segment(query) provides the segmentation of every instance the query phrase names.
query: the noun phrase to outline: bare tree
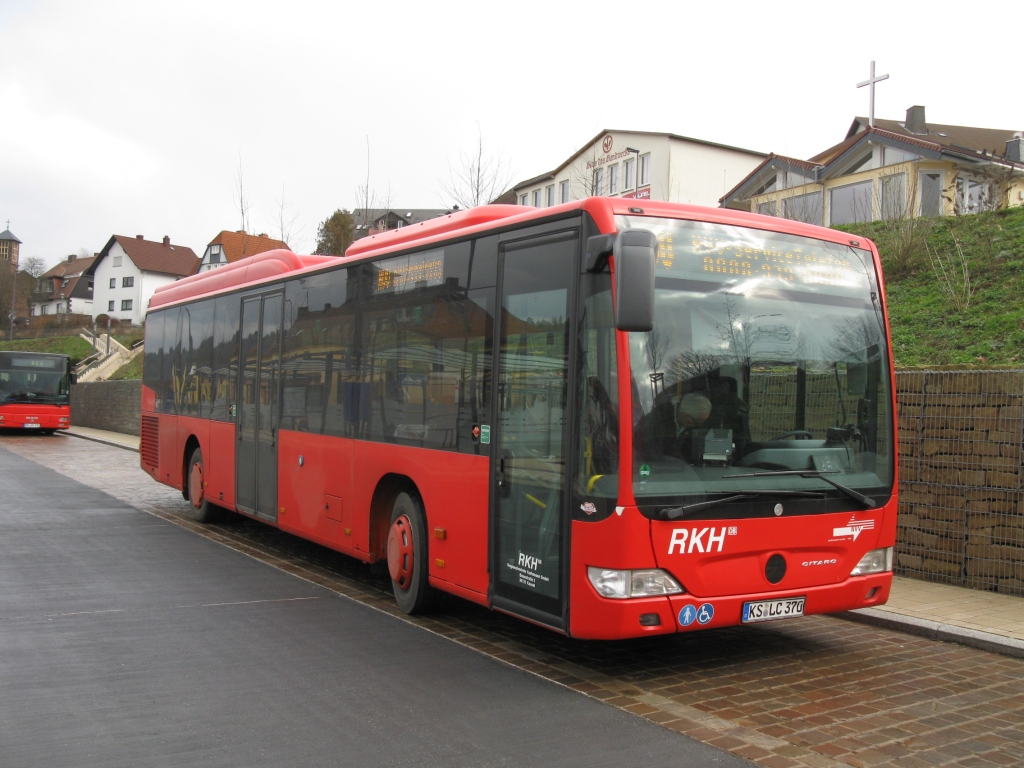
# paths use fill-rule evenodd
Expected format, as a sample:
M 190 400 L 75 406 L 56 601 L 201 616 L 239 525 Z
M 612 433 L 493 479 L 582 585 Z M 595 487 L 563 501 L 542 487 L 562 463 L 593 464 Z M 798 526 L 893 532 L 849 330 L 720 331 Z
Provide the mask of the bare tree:
M 514 173 L 509 162 L 500 152 L 493 154 L 487 150 L 479 123 L 477 123 L 478 133 L 476 144 L 469 152 L 461 152 L 459 162 L 455 167 L 449 159 L 449 180 L 441 182 L 441 191 L 446 204 L 453 203 L 463 208 L 471 208 L 489 203 L 510 188 L 514 177 Z
M 22 271 L 28 274 L 34 279 L 38 278 L 47 271 L 45 262 L 40 256 L 32 256 L 25 259 L 21 265 Z
M 298 217 L 298 213 L 291 213 L 290 209 L 294 205 L 286 200 L 285 187 L 282 182 L 282 190 L 281 197 L 275 201 L 277 205 L 277 213 L 276 220 L 272 222 L 272 226 L 277 229 L 278 239 L 283 242 L 295 251 L 293 240 L 301 237 L 301 230 L 296 231 L 295 226 Z
M 937 247 L 934 251 L 926 244 L 927 252 L 940 289 L 947 300 L 958 312 L 962 312 L 969 307 L 976 288 L 972 285 L 967 259 L 956 235 L 952 235 L 953 242 L 956 250 L 956 257 L 947 252 L 943 253 Z
M 356 206 L 353 212 L 356 229 L 361 231 L 372 230 L 380 212 L 386 213 L 391 205 L 391 191 L 389 186 L 386 194 L 378 194 L 371 184 L 370 144 L 368 135 L 366 139 L 367 149 L 366 172 L 365 183 L 358 187 L 356 193 Z
M 236 175 L 235 190 L 235 206 L 240 214 L 240 230 L 245 233 L 249 233 L 250 221 L 250 210 L 252 205 L 246 196 L 244 188 L 244 177 L 242 165 L 241 155 L 239 152 L 239 161 Z

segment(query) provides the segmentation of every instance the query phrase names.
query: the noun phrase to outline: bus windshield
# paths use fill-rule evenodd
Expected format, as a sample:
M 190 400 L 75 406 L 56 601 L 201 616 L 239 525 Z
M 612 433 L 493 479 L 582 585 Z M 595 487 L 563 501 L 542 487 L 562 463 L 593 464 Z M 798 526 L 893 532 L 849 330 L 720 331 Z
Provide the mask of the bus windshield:
M 0 353 L 0 404 L 31 403 L 69 404 L 69 383 L 67 358 L 59 356 L 39 355 L 11 353 Z
M 855 509 L 883 504 L 892 491 L 893 447 L 888 352 L 878 282 L 869 251 L 797 236 L 717 224 L 642 217 L 619 217 L 619 228 L 644 228 L 657 235 L 655 325 L 649 333 L 629 333 L 634 441 L 633 486 L 638 505 L 668 503 L 694 506 L 729 495 L 746 494 L 745 499 L 785 496 L 842 499 Z

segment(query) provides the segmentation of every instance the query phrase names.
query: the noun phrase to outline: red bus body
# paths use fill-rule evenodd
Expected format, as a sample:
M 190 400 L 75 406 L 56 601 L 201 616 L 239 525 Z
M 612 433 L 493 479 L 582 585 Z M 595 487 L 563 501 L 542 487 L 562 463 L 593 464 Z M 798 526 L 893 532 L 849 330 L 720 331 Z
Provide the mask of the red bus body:
M 0 352 L 0 428 L 38 431 L 49 433 L 59 429 L 67 429 L 70 425 L 69 385 L 71 373 L 69 358 L 65 355 L 25 352 Z
M 647 201 L 593 198 L 546 209 L 490 205 L 359 240 L 343 258 L 296 255 L 282 250 L 264 253 L 156 290 L 150 305 L 150 317 L 165 310 L 177 313 L 176 332 L 168 320 L 155 352 L 147 335 L 146 366 L 165 366 L 159 383 L 156 374 L 143 382 L 141 465 L 153 478 L 197 499 L 196 482 L 204 498 L 368 563 L 386 559 L 393 500 L 398 489 L 413 489 L 421 501 L 426 524 L 430 586 L 583 639 L 616 639 L 741 624 L 747 602 L 801 598 L 803 616 L 884 604 L 892 582 L 891 559 L 874 574 L 851 576 L 851 572 L 869 553 L 894 547 L 897 515 L 895 394 L 880 261 L 873 243 L 834 230 L 734 211 Z M 548 498 L 535 491 L 525 495 L 543 514 L 556 496 L 583 510 L 562 511 L 559 597 L 533 599 L 499 585 L 500 570 L 516 566 L 499 559 L 496 526 L 504 464 L 495 447 L 461 433 L 458 451 L 440 443 L 425 448 L 428 432 L 396 423 L 390 437 L 373 440 L 358 432 L 366 422 L 347 416 L 352 434 L 326 434 L 327 415 L 303 421 L 314 396 L 289 391 L 289 377 L 302 369 L 285 354 L 285 372 L 273 381 L 274 392 L 253 394 L 254 410 L 271 397 L 280 428 L 269 430 L 276 468 L 274 510 L 256 513 L 238 500 L 239 419 L 246 400 L 233 378 L 236 400 L 216 417 L 216 393 L 203 395 L 213 384 L 189 383 L 188 373 L 204 366 L 167 361 L 185 359 L 183 351 L 204 300 L 262 301 L 261 319 L 272 311 L 284 314 L 286 351 L 304 316 L 289 303 L 304 295 L 298 288 L 275 294 L 286 281 L 311 281 L 327 272 L 405 254 L 427 254 L 423 263 L 408 268 L 431 283 L 429 255 L 454 243 L 500 241 L 501 265 L 513 257 L 517 237 L 552 238 L 551 232 L 570 228 L 581 265 L 588 236 L 617 233 L 625 217 L 691 222 L 801 238 L 857 251 L 875 271 L 884 348 L 881 352 L 882 404 L 868 404 L 889 414 L 876 439 L 887 446 L 885 502 L 869 506 L 837 493 L 827 499 L 830 511 L 791 515 L 780 510 L 791 502 L 783 497 L 775 512 L 746 517 L 741 503 L 729 502 L 730 515 L 716 519 L 714 503 L 694 518 L 656 519 L 662 512 L 636 496 L 639 469 L 637 384 L 629 372 L 635 364 L 638 335 L 614 330 L 617 413 L 617 487 L 595 505 L 561 490 Z M 428 392 L 448 386 L 444 372 L 406 373 L 402 370 L 426 370 L 431 363 L 386 361 L 390 371 L 377 383 L 346 385 L 345 398 L 361 391 L 374 403 L 384 401 L 388 388 L 404 388 L 404 408 L 413 411 L 420 401 L 407 393 L 421 391 L 426 414 Z M 622 599 L 605 597 L 597 590 L 587 568 L 634 570 L 655 569 L 668 574 L 681 588 L 679 593 Z M 564 467 L 575 466 L 577 436 L 572 425 L 586 404 L 566 408 Z M 512 313 L 527 314 L 510 300 L 503 306 L 501 294 L 485 307 L 512 339 Z M 534 588 L 535 569 L 520 548 L 521 592 Z M 420 319 L 414 305 L 395 314 L 412 329 Z M 773 557 L 784 559 L 784 574 L 772 584 L 768 563 Z M 395 333 L 385 321 L 363 321 L 376 335 Z M 326 383 L 319 413 L 326 414 L 329 397 L 344 398 Z M 204 463 L 198 476 L 188 464 L 199 447 Z M 191 397 L 198 403 L 206 396 L 213 410 L 180 405 Z M 255 465 L 257 494 L 269 479 Z M 854 363 L 843 363 L 851 381 L 861 374 Z M 832 435 L 831 447 L 855 442 Z M 511 284 L 507 274 L 495 289 L 499 294 Z M 509 373 L 503 386 L 515 387 L 517 372 Z M 753 376 L 769 376 L 772 367 L 764 364 Z M 580 389 L 586 376 L 566 374 Z M 590 491 L 603 475 L 594 472 L 586 490 Z M 459 408 L 464 395 L 446 396 Z M 534 393 L 533 411 L 546 398 Z M 244 345 L 235 356 L 245 366 Z M 484 413 L 479 422 L 499 421 Z M 837 388 L 841 364 L 834 364 Z M 319 334 L 320 325 L 302 326 Z M 870 395 L 860 394 L 861 410 Z M 799 447 L 803 433 L 790 441 Z M 333 357 L 326 362 L 329 380 Z

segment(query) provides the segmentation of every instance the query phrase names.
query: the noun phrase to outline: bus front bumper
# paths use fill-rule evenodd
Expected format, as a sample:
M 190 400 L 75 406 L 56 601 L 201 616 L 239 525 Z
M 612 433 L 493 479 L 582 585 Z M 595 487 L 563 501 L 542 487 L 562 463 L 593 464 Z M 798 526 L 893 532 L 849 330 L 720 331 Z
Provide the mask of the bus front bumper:
M 862 576 L 850 577 L 842 582 L 800 589 L 768 591 L 749 594 L 704 597 L 691 594 L 621 600 L 603 598 L 590 588 L 587 599 L 578 593 L 570 611 L 570 635 L 582 639 L 620 639 L 650 635 L 692 631 L 743 624 L 743 607 L 745 603 L 804 598 L 803 616 L 833 613 L 882 605 L 888 600 L 892 582 L 892 571 Z

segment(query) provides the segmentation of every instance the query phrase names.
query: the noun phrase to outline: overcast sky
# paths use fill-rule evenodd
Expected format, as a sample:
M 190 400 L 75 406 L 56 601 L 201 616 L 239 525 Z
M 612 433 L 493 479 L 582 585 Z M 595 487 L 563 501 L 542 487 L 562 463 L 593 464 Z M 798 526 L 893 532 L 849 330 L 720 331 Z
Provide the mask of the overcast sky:
M 97 252 L 112 234 L 142 235 L 202 249 L 220 230 L 239 228 L 234 181 L 241 160 L 253 229 L 276 235 L 282 191 L 293 223 L 292 249 L 308 253 L 314 246 L 317 224 L 339 207 L 354 208 L 357 188 L 366 179 L 368 136 L 370 186 L 398 207 L 443 207 L 451 204 L 439 192 L 449 167 L 475 140 L 478 122 L 488 147 L 510 159 L 518 181 L 551 169 L 603 128 L 663 131 L 805 158 L 843 139 L 853 116 L 867 114 L 868 91 L 854 86 L 867 77 L 870 59 L 891 78 L 878 86 L 876 115 L 901 119 L 910 105 L 925 104 L 929 122 L 1024 130 L 1019 45 L 1000 40 L 1000 24 L 1012 25 L 1011 4 L 977 1 L 956 18 L 912 2 L 872 6 L 821 3 L 553 2 L 475 3 L 185 2 L 57 2 L 0 0 L 0 218 L 24 243 L 22 256 L 41 255 L 48 265 L 83 248 Z

